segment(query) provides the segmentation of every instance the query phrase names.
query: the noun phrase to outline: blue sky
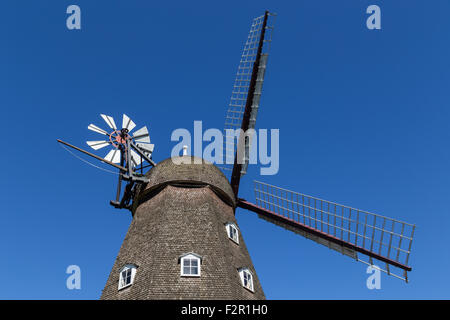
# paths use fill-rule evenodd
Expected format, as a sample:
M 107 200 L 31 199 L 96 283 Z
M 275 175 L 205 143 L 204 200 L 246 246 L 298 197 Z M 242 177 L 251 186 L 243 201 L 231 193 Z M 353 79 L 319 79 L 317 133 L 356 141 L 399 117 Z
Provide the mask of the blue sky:
M 427 1 L 176 1 L 165 3 L 153 1 L 7 0 L 0 3 L 0 101 L 3 117 L 3 129 L 0 189 L 0 261 L 7 272 L 0 285 L 0 299 L 98 299 L 131 220 L 129 212 L 115 209 L 108 204 L 115 191 L 117 177 L 86 165 L 70 155 L 55 142 L 58 137 L 81 147 L 96 135 L 86 129 L 91 121 L 105 127 L 98 114 L 105 113 L 119 119 L 124 112 L 139 125 L 147 125 L 156 148 L 153 158 L 158 162 L 168 157 L 175 142 L 170 141 L 171 132 L 178 127 L 193 130 L 193 120 L 202 120 L 204 128 L 222 128 L 240 53 L 252 19 L 268 9 L 278 14 L 257 128 L 280 128 L 280 172 L 274 176 L 259 177 L 257 167 L 252 167 L 242 181 L 241 196 L 253 201 L 252 183 L 254 179 L 417 224 L 410 262 L 413 268 L 408 284 L 382 274 L 381 290 L 367 290 L 365 266 L 326 248 L 259 219 L 252 213 L 238 208 L 237 219 L 266 295 L 270 299 L 429 299 L 450 298 L 448 271 L 450 267 L 449 242 L 450 150 L 447 145 L 450 137 L 450 41 L 449 2 L 444 0 Z M 82 12 L 82 30 L 70 31 L 66 28 L 66 7 L 72 4 L 80 5 Z M 72 264 L 80 265 L 82 273 L 82 290 L 67 290 L 65 269 Z M 367 30 L 365 9 L 372 4 L 380 5 L 382 30 Z

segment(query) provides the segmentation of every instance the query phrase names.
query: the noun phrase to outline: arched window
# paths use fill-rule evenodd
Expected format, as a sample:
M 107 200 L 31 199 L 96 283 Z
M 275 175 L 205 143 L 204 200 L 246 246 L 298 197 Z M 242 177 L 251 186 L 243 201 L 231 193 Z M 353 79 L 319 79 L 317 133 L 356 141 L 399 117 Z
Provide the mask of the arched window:
M 254 292 L 253 285 L 253 276 L 251 272 L 248 268 L 242 268 L 238 270 L 241 280 L 243 286 L 247 289 L 253 292 Z
M 118 290 L 119 290 L 123 289 L 132 285 L 136 272 L 136 266 L 132 264 L 127 264 L 120 269 L 119 280 Z
M 200 277 L 201 273 L 201 267 L 202 257 L 194 253 L 188 253 L 179 257 L 179 261 L 181 266 L 181 276 L 196 277 Z
M 239 244 L 239 232 L 237 227 L 234 223 L 230 222 L 226 224 L 226 230 L 229 238 L 235 242 L 235 243 Z

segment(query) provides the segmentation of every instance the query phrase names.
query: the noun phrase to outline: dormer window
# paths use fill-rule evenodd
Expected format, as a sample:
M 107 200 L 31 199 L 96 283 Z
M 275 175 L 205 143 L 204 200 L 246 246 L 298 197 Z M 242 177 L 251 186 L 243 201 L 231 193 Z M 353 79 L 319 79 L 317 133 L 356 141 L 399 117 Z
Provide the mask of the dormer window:
M 119 290 L 123 289 L 132 285 L 136 272 L 136 266 L 132 264 L 128 264 L 121 268 L 119 279 L 119 283 L 118 290 Z
M 182 254 L 179 259 L 181 267 L 181 276 L 190 277 L 200 277 L 201 273 L 201 267 L 202 257 L 194 253 L 188 253 L 183 255 Z
M 226 224 L 226 229 L 229 239 L 233 240 L 235 243 L 239 244 L 239 233 L 237 227 L 234 223 L 230 222 Z
M 239 273 L 241 280 L 243 286 L 247 289 L 253 292 L 254 292 L 253 285 L 253 278 L 252 274 L 248 268 L 241 268 L 240 270 L 239 268 Z

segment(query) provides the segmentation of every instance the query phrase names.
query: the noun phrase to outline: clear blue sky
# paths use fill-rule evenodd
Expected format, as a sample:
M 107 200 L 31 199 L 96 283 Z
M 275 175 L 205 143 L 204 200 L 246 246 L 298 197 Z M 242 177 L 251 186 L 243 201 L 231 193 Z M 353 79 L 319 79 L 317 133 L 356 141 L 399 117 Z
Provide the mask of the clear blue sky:
M 140 125 L 148 125 L 155 147 L 154 160 L 160 161 L 168 157 L 175 143 L 170 141 L 171 131 L 177 128 L 193 129 L 193 120 L 202 120 L 206 128 L 222 128 L 238 61 L 251 19 L 267 9 L 278 13 L 257 127 L 280 129 L 280 172 L 275 176 L 259 177 L 254 167 L 242 181 L 241 196 L 253 201 L 252 180 L 256 179 L 301 192 L 414 223 L 417 227 L 410 261 L 413 268 L 409 284 L 388 276 L 382 275 L 381 291 L 366 289 L 366 266 L 260 219 L 254 214 L 238 208 L 237 219 L 267 297 L 271 299 L 388 299 L 449 298 L 450 188 L 450 89 L 450 4 L 447 0 L 425 1 L 263 1 L 174 1 L 169 3 L 140 0 L 95 1 L 79 0 L 7 0 L 0 3 L 0 103 L 2 110 L 2 146 L 0 190 L 0 261 L 4 272 L 0 286 L 0 299 L 98 299 L 131 220 L 129 212 L 116 210 L 107 204 L 115 193 L 116 177 L 86 165 L 70 155 L 55 142 L 58 137 L 80 146 L 96 136 L 85 128 L 92 122 L 105 127 L 98 114 L 105 113 L 118 118 L 125 112 Z M 71 4 L 80 5 L 82 12 L 82 31 L 69 31 L 66 27 L 66 7 Z M 382 13 L 382 30 L 370 31 L 366 28 L 366 7 L 371 4 L 380 5 Z M 80 265 L 82 273 L 82 289 L 69 291 L 66 287 L 66 267 L 72 264 Z

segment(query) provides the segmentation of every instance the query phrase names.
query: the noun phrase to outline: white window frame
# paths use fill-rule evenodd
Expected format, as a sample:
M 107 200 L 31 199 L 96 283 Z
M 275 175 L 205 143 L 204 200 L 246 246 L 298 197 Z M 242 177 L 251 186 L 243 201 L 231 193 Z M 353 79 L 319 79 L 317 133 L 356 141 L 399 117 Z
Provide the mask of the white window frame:
M 242 286 L 252 292 L 254 292 L 254 286 L 253 275 L 251 271 L 247 268 L 241 268 L 240 270 L 239 268 L 239 273 L 241 281 Z M 248 281 L 248 276 L 250 276 L 250 281 Z M 247 286 L 245 283 L 247 280 Z
M 190 254 L 186 254 L 180 257 L 180 272 L 181 276 L 186 277 L 200 277 L 201 275 L 201 256 L 198 255 L 193 253 L 188 253 Z M 184 264 L 186 260 L 192 260 L 197 262 L 197 274 L 185 273 L 184 270 Z M 192 266 L 189 267 L 192 268 Z
M 131 264 L 126 264 L 126 265 L 122 267 L 119 273 L 119 277 L 118 290 L 121 290 L 125 288 L 129 287 L 133 284 L 136 273 L 137 268 L 135 265 Z M 130 283 L 126 284 L 125 282 L 125 278 L 123 272 L 128 271 L 129 269 L 131 273 L 130 278 Z
M 226 229 L 228 237 L 228 238 L 235 242 L 237 244 L 239 244 L 239 231 L 237 227 L 234 223 L 230 222 L 226 224 Z M 234 229 L 236 237 L 237 238 L 233 238 L 231 234 L 231 230 Z

